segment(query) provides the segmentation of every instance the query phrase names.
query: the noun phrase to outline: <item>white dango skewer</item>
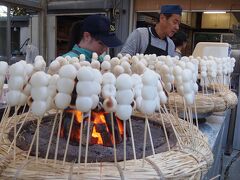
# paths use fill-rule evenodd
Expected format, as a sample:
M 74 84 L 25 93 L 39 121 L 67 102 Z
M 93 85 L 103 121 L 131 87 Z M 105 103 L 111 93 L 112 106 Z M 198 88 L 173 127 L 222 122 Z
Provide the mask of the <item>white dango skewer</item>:
M 51 62 L 49 66 L 48 73 L 50 74 L 54 74 L 58 73 L 58 72 L 61 67 L 61 65 L 59 61 L 57 60 L 55 60 Z
M 37 124 L 37 129 L 36 129 L 31 145 L 34 141 L 36 136 L 36 162 L 38 162 L 39 141 L 39 131 L 40 125 L 42 118 L 47 110 L 47 105 L 46 101 L 48 96 L 47 88 L 49 81 L 49 75 L 42 71 L 36 71 L 32 76 L 30 80 L 31 86 L 32 86 L 31 91 L 31 96 L 33 100 L 33 101 L 31 105 L 31 109 L 32 113 L 38 117 Z M 27 158 L 28 158 L 31 151 L 31 147 L 28 152 L 28 154 Z
M 116 110 L 117 104 L 116 98 L 115 100 L 116 90 L 115 84 L 116 82 L 116 77 L 110 72 L 108 72 L 103 74 L 103 78 L 102 95 L 103 99 L 104 99 L 103 103 L 103 107 L 105 111 L 110 113 L 111 115 L 112 132 L 113 136 L 113 142 L 114 150 L 113 148 L 114 154 L 114 162 L 117 163 L 116 148 L 116 142 L 114 128 L 113 114 Z
M 117 103 L 116 114 L 122 121 L 123 119 L 124 127 L 124 170 L 126 167 L 126 120 L 130 120 L 130 118 L 132 114 L 132 108 L 131 104 L 133 100 L 134 95 L 132 91 L 133 84 L 132 81 L 131 77 L 127 74 L 124 73 L 124 74 L 119 75 L 116 80 L 116 90 L 117 88 L 116 97 Z M 132 142 L 132 143 L 134 142 L 133 135 L 131 132 Z M 135 149 L 133 149 L 134 155 L 135 153 Z M 131 125 L 130 128 L 132 129 Z
M 86 151 L 85 149 L 85 165 L 86 167 L 88 154 L 89 136 L 90 127 L 91 113 L 91 109 L 93 108 L 94 104 L 93 100 L 98 100 L 97 94 L 100 93 L 100 90 L 97 90 L 94 88 L 98 86 L 93 82 L 99 82 L 99 77 L 97 78 L 93 75 L 93 71 L 91 67 L 83 67 L 78 70 L 77 75 L 78 81 L 76 90 L 78 95 L 76 101 L 76 108 L 82 112 L 85 113 L 89 113 L 88 123 L 87 130 Z M 78 155 L 79 164 L 80 166 L 81 148 L 82 140 L 82 136 L 83 120 L 81 120 L 80 135 L 79 150 L 79 157 Z
M 59 78 L 57 78 L 57 84 L 56 84 L 58 92 L 55 97 L 54 99 L 54 103 L 56 106 L 60 111 L 60 117 L 58 129 L 57 139 L 55 153 L 54 159 L 54 163 L 56 163 L 57 158 L 59 141 L 60 135 L 60 131 L 61 127 L 63 110 L 69 106 L 71 101 L 71 94 L 74 88 L 75 84 L 74 80 L 76 77 L 76 70 L 74 66 L 70 64 L 69 64 L 62 66 L 59 70 Z M 68 86 L 70 87 L 65 87 L 67 86 L 63 83 L 68 83 Z M 57 116 L 58 113 L 57 112 L 55 116 Z M 71 132 L 71 127 L 70 130 Z
M 22 92 L 23 90 L 24 85 L 26 84 L 27 76 L 25 71 L 24 64 L 21 62 L 17 62 L 9 67 L 9 73 L 10 77 L 8 81 L 9 89 L 8 93 L 7 94 L 7 102 L 9 106 L 14 106 L 16 107 L 15 112 L 20 106 L 25 104 L 27 99 L 26 95 Z
M 46 63 L 43 58 L 43 57 L 38 55 L 38 56 L 35 57 L 34 64 L 34 70 L 37 71 L 44 71 L 46 67 Z
M 13 106 L 15 107 L 15 111 L 12 117 L 7 120 L 9 121 L 5 123 L 5 127 L 2 129 L 5 129 L 10 121 L 14 118 L 17 113 L 20 107 L 20 106 L 25 104 L 27 98 L 22 92 L 24 81 L 26 74 L 24 70 L 24 64 L 19 62 L 14 64 L 9 67 L 9 73 L 10 77 L 8 81 L 8 85 L 9 90 L 7 93 L 7 102 L 8 104 L 7 117 L 9 116 L 9 112 L 11 107 Z M 14 119 L 14 142 L 13 140 L 14 146 L 14 163 L 16 159 L 16 125 L 19 118 L 15 118 L 17 119 Z M 3 118 L 2 121 L 5 121 Z M 0 137 L 1 140 L 3 138 L 1 137 Z
M 106 112 L 115 112 L 116 110 L 116 106 L 117 106 L 115 97 L 116 95 L 116 89 L 115 85 L 116 81 L 116 77 L 110 72 L 108 72 L 103 74 L 103 82 L 101 94 L 104 100 L 103 103 L 103 107 Z
M 198 86 L 197 88 L 194 86 L 197 86 L 196 81 L 193 80 L 193 76 L 190 74 L 194 74 L 192 73 L 194 72 L 189 69 L 184 69 L 182 74 L 183 78 L 183 82 L 184 100 L 184 107 L 186 116 L 188 121 L 189 121 L 190 125 L 191 131 L 193 131 L 193 119 L 192 110 L 193 104 L 195 109 L 195 114 L 197 126 L 198 128 L 198 123 L 196 107 L 195 99 L 196 89 L 198 89 Z M 189 132 L 192 133 L 194 132 Z M 192 140 L 194 141 L 193 138 Z
M 8 68 L 8 64 L 6 62 L 2 61 L 0 61 L 0 97 L 2 94 L 3 87 L 4 85 L 5 77 L 7 73 Z
M 106 60 L 107 61 L 103 61 L 101 64 L 101 71 L 103 75 L 105 73 L 111 71 L 111 63 L 110 62 Z
M 158 95 L 156 99 L 157 101 L 156 110 L 160 111 L 159 112 L 163 127 L 167 143 L 168 147 L 169 151 L 170 150 L 170 146 L 168 137 L 166 128 L 165 124 L 161 111 L 161 103 L 162 105 L 163 103 L 164 107 L 167 102 L 167 97 L 164 92 L 163 89 L 162 85 L 160 80 L 158 80 L 157 87 L 157 91 Z
M 71 101 L 71 97 L 73 90 L 75 86 L 75 81 L 74 81 L 77 75 L 77 71 L 75 67 L 71 64 L 67 64 L 67 65 L 62 66 L 59 71 L 59 77 L 57 80 L 57 87 L 58 93 L 55 98 L 55 103 L 57 108 L 62 110 L 67 108 L 70 105 Z M 65 164 L 66 154 L 67 154 L 70 138 L 74 116 L 74 114 L 72 114 L 70 125 L 70 128 L 67 140 L 64 156 L 63 161 L 63 165 Z M 55 154 L 55 158 L 57 159 L 57 155 L 58 143 L 60 134 L 60 130 L 61 126 L 59 125 L 57 141 Z M 59 113 L 61 114 L 61 118 L 59 124 L 61 124 L 62 120 L 62 111 Z
M 117 77 L 122 74 L 124 73 L 124 69 L 121 65 L 117 65 L 113 68 L 113 72 L 116 77 Z
M 54 99 L 57 93 L 57 84 L 59 77 L 59 75 L 57 74 L 55 74 L 49 78 L 48 92 L 47 105 L 47 110 L 55 109 L 56 107 L 55 102 L 54 104 Z M 52 128 L 50 136 L 48 145 L 46 154 L 45 159 L 45 164 L 47 161 L 48 157 L 50 148 L 52 143 L 52 139 L 54 132 L 55 127 L 58 114 L 58 110 L 55 115 Z
M 142 97 L 141 93 L 142 85 L 143 87 L 141 76 L 137 74 L 132 74 L 131 79 L 132 77 L 133 87 L 134 99 L 137 100 L 137 99 Z M 136 106 L 137 109 L 140 109 L 141 104 L 139 103 L 137 103 Z M 139 102 L 142 100 L 138 101 Z
M 143 165 L 142 163 L 143 167 L 145 163 L 145 157 L 146 143 L 147 131 L 148 131 L 151 143 L 152 150 L 153 152 L 153 157 L 155 154 L 155 152 L 152 139 L 150 128 L 147 116 L 152 114 L 155 112 L 156 106 L 156 102 L 155 98 L 157 95 L 157 83 L 158 81 L 157 76 L 155 72 L 151 70 L 146 70 L 142 76 L 142 81 L 143 85 L 142 90 L 142 99 L 141 104 L 140 111 L 145 114 L 145 121 L 144 138 L 143 157 Z
M 127 60 L 121 62 L 121 66 L 123 67 L 124 71 L 124 73 L 131 75 L 132 74 L 131 67 L 131 66 Z
M 33 66 L 32 64 L 28 64 L 24 61 L 22 60 L 17 63 L 18 64 L 22 64 L 19 66 L 24 66 L 24 71 L 25 71 L 22 75 L 24 76 L 20 76 L 20 74 L 16 76 L 11 75 L 10 78 L 11 79 L 9 82 L 10 89 L 17 89 L 21 92 L 19 104 L 17 105 L 21 106 L 24 105 L 21 114 L 26 117 L 20 122 L 20 127 L 19 127 L 17 132 L 14 136 L 14 139 L 11 144 L 8 150 L 9 153 L 13 145 L 15 145 L 15 143 L 16 139 L 22 128 L 25 122 L 26 121 L 30 111 L 30 109 L 28 110 L 26 114 L 24 114 L 27 103 L 27 101 L 30 95 L 31 91 L 31 85 L 29 82 L 29 80 L 33 72 Z M 21 116 L 17 116 L 20 118 L 16 118 L 15 121 L 15 122 L 19 124 L 19 120 L 21 119 Z
M 92 59 L 91 66 L 92 68 L 100 70 L 100 66 L 101 66 L 99 61 L 97 60 Z
M 8 69 L 8 64 L 4 61 L 0 61 L 0 96 L 2 96 L 3 89 L 6 76 Z M 2 121 L 1 119 L 0 125 L 3 123 L 6 113 L 8 110 L 8 105 L 7 108 L 6 107 L 2 116 Z

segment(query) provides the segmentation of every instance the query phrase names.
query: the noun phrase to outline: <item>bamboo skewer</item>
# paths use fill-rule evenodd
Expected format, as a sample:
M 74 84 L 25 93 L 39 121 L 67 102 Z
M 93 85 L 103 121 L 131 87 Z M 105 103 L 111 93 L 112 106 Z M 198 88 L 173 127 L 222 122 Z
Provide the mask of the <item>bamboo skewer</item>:
M 152 150 L 153 154 L 153 158 L 155 155 L 155 151 L 153 143 L 152 135 L 151 134 L 149 122 L 147 116 L 146 118 L 147 124 L 149 136 Z
M 72 113 L 71 121 L 70 124 L 68 136 L 66 144 L 66 146 L 64 154 L 63 163 L 63 167 L 65 164 L 65 162 L 68 150 L 69 143 L 71 135 L 73 122 L 74 118 L 74 113 Z
M 21 114 L 24 114 L 26 107 L 27 104 L 25 103 Z
M 46 154 L 45 159 L 45 164 L 47 161 L 48 157 L 51 145 L 54 131 L 55 127 L 58 114 L 58 110 L 55 115 L 53 124 L 51 132 L 49 141 Z
M 37 138 L 36 142 L 37 140 L 36 145 L 36 163 L 38 163 L 39 148 L 39 144 L 40 130 L 40 125 L 42 118 L 43 117 L 39 118 L 41 117 L 38 117 L 37 122 L 37 127 L 36 132 L 37 130 Z
M 82 137 L 83 123 L 83 119 L 84 121 L 83 116 L 83 112 L 81 118 L 82 118 L 80 122 L 81 122 L 80 127 L 80 134 L 79 132 L 80 136 L 79 141 L 79 145 L 78 160 L 79 169 L 80 171 L 81 157 L 82 143 Z M 78 173 L 79 175 L 79 170 Z
M 5 125 L 4 128 L 6 128 L 14 117 L 16 116 L 18 111 L 20 107 L 21 106 L 15 106 L 15 110 L 13 115 L 7 120 Z
M 60 118 L 59 122 L 58 129 L 57 139 L 55 152 L 54 159 L 54 164 L 56 164 L 58 151 L 59 141 L 61 128 L 62 120 L 63 110 L 61 110 L 60 113 Z
M 159 106 L 159 112 L 162 123 L 164 131 L 164 132 L 166 139 L 168 147 L 169 152 L 171 150 L 170 147 L 169 141 L 166 129 L 165 122 L 164 122 L 160 108 Z
M 16 164 L 15 165 L 16 162 L 16 130 L 17 132 L 16 127 L 16 123 L 17 123 L 15 118 L 14 123 L 14 138 L 13 142 L 14 146 L 14 167 Z
M 84 166 L 86 167 L 87 164 L 88 154 L 89 138 L 90 134 L 89 130 L 90 132 L 90 128 L 91 114 L 91 110 L 90 110 L 88 119 L 87 134 L 87 140 L 85 141 L 87 141 L 86 145 L 85 154 L 85 161 Z
M 9 115 L 10 110 L 10 106 L 9 105 L 7 106 L 6 107 L 4 110 L 0 123 L 0 126 L 1 128 L 5 120 Z M 6 116 L 7 116 L 7 117 L 6 118 Z
M 144 167 L 145 163 L 145 156 L 146 146 L 147 132 L 147 125 L 146 116 L 145 118 L 145 122 L 144 133 L 144 137 L 143 150 L 142 164 L 142 167 Z
M 36 137 L 37 131 L 35 131 L 34 135 L 31 142 L 27 155 L 27 158 L 25 159 L 28 159 L 30 155 L 32 148 L 34 142 Z
M 123 121 L 124 125 L 124 170 L 126 170 L 126 120 Z
M 192 148 L 194 149 L 193 145 L 194 141 L 194 137 L 192 136 L 194 136 L 193 131 L 193 123 L 192 116 L 191 112 L 190 107 L 187 107 L 187 111 L 189 119 L 189 127 L 190 125 L 189 130 L 189 136 L 192 142 Z
M 133 151 L 134 161 L 135 164 L 136 162 L 136 155 L 135 144 L 134 139 L 132 125 L 132 121 L 130 116 L 129 121 L 130 128 L 131 138 Z
M 198 120 L 197 109 L 196 105 L 196 101 L 194 101 L 194 111 L 196 123 L 197 128 L 199 129 Z
M 114 151 L 113 149 L 114 153 L 114 158 L 115 166 L 117 162 L 116 149 L 116 141 L 115 136 L 114 125 L 113 116 L 113 112 L 111 112 L 111 123 L 112 127 L 113 141 Z

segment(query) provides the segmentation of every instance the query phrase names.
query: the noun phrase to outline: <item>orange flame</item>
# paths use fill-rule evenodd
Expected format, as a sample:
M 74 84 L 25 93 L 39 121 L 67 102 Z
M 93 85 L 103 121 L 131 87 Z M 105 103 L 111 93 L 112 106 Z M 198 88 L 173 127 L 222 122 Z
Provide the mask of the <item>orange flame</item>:
M 101 124 L 105 124 L 107 132 L 108 132 L 111 138 L 112 144 L 113 142 L 112 132 L 109 131 L 106 121 L 105 116 L 105 112 L 93 112 L 92 110 L 91 116 L 91 120 L 93 123 L 93 127 L 90 142 L 90 144 L 97 144 L 104 145 L 103 140 L 100 132 L 97 131 L 96 125 Z M 79 123 L 79 126 L 83 119 L 83 113 L 77 110 L 68 110 L 65 112 L 72 113 L 73 113 L 75 121 Z M 77 128 L 73 128 L 71 134 L 70 140 L 75 140 L 79 142 L 80 136 L 80 126 Z M 123 126 L 122 121 L 116 118 L 117 122 L 116 126 L 117 125 L 118 126 L 120 135 L 122 136 L 123 134 Z M 63 127 L 61 130 L 61 137 L 63 137 L 64 136 Z

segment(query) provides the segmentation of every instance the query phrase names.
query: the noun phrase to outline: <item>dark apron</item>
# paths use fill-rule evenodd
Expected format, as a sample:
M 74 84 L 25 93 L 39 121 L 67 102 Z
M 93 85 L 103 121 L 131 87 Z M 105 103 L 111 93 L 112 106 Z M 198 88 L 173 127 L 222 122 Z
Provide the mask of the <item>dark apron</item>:
M 167 38 L 164 39 L 166 43 L 166 50 L 160 49 L 162 48 L 158 48 L 156 47 L 151 45 L 151 34 L 149 29 L 148 27 L 148 31 L 149 39 L 147 48 L 144 53 L 145 54 L 156 54 L 158 56 L 164 55 L 167 56 L 168 54 L 168 43 Z M 155 31 L 154 27 L 153 29 L 152 27 L 152 31 Z

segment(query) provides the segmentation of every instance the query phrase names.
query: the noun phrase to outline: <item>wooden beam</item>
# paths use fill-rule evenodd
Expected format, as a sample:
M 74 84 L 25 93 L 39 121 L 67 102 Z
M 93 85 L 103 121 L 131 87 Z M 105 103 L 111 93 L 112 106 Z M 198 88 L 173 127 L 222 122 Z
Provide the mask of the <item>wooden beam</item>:
M 148 0 L 147 4 L 145 0 L 135 0 L 134 3 L 134 8 L 136 12 L 143 11 L 154 11 L 159 12 L 160 10 L 160 6 L 161 6 L 165 4 L 178 4 L 182 6 L 183 10 L 188 11 L 196 11 L 215 10 L 240 10 L 240 1 L 238 0 L 200 0 L 202 1 L 196 0 L 170 0 L 172 1 L 166 0 L 160 0 L 162 1 L 156 0 Z
M 31 9 L 39 11 L 42 10 L 41 4 L 41 0 L 38 1 L 40 2 L 37 2 L 29 0 L 1 0 L 1 4 L 4 5 L 17 6 Z

